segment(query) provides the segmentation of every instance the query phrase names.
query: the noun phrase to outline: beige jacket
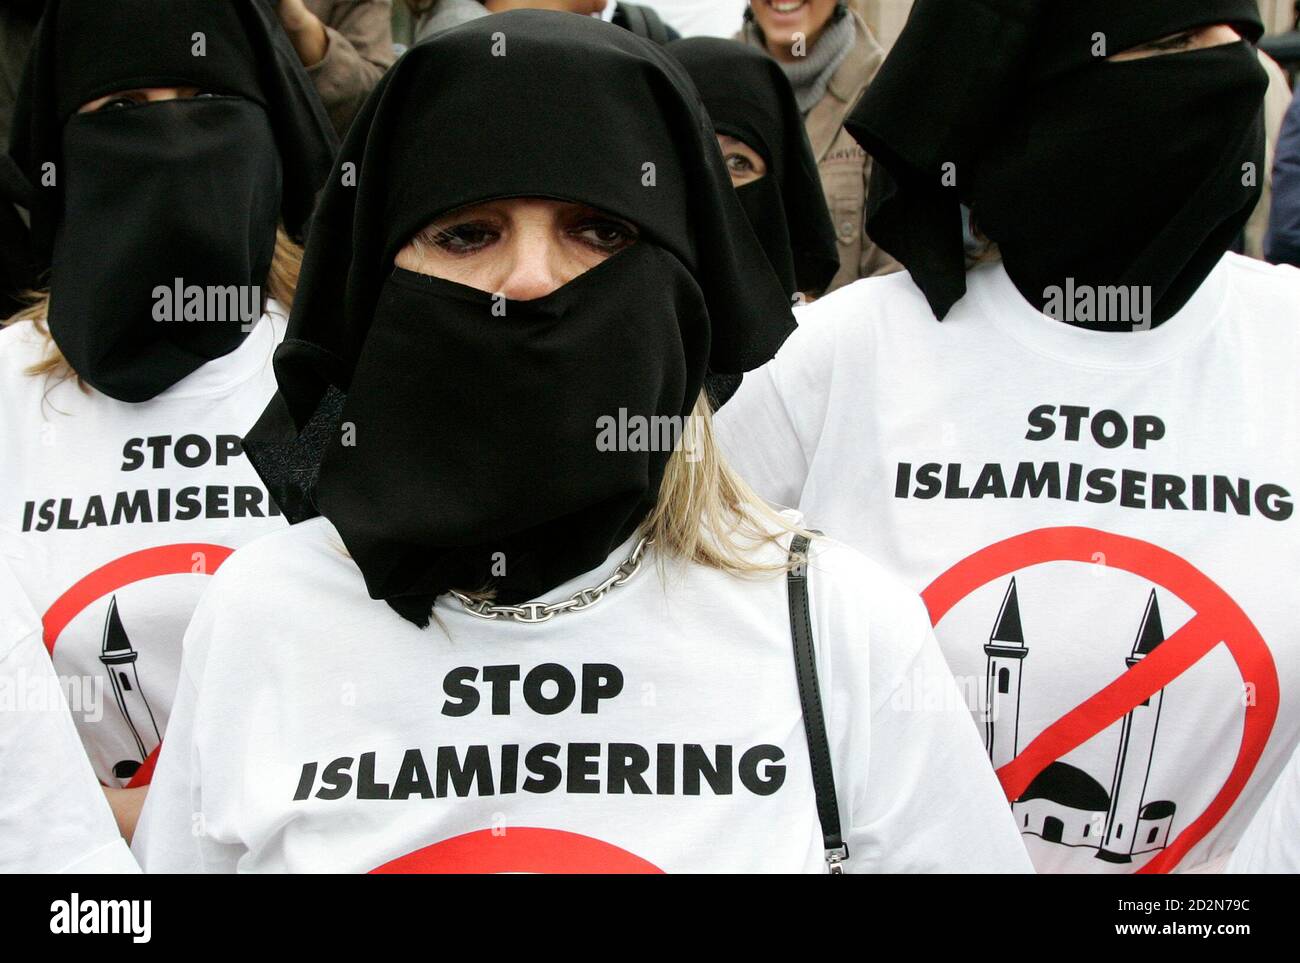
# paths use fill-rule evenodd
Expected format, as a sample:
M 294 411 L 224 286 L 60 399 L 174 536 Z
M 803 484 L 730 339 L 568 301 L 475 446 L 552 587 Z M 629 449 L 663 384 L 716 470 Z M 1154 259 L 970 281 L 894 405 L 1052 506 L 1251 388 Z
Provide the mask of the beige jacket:
M 879 43 L 888 51 L 893 45 L 902 31 L 911 11 L 913 0 L 849 0 L 849 5 L 862 16 Z
M 396 59 L 391 30 L 392 0 L 305 0 L 306 7 L 324 24 L 328 38 L 328 48 L 324 59 L 307 69 L 337 133 L 342 137 L 371 90 Z
M 865 233 L 865 198 L 871 172 L 871 159 L 843 127 L 845 117 L 874 78 L 884 60 L 885 52 L 860 16 L 854 13 L 856 32 L 854 47 L 835 72 L 822 99 L 806 116 L 805 125 L 818 167 L 837 236 L 841 268 L 833 279 L 828 292 L 863 277 L 892 273 L 902 268 L 895 260 L 871 242 Z

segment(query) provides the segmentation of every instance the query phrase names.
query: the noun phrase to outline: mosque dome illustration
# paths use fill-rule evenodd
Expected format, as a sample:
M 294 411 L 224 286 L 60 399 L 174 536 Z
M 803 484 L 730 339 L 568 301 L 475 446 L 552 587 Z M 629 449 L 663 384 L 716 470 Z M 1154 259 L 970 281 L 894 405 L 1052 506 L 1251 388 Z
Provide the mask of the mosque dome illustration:
M 1164 698 L 1163 688 L 1125 715 L 1109 791 L 1092 774 L 1059 759 L 1041 771 L 1011 806 L 1019 831 L 1055 844 L 1096 849 L 1098 858 L 1112 863 L 1129 863 L 1135 856 L 1165 848 L 1169 842 L 1177 809 L 1174 801 L 1144 799 L 1155 755 L 1157 727 Z M 1019 750 L 1019 716 L 1029 652 L 1022 626 L 1017 581 L 1012 578 L 1002 601 L 988 642 L 984 647 L 987 656 L 985 745 L 995 769 L 1016 758 Z M 1165 641 L 1156 591 L 1152 588 L 1133 646 L 1124 663 L 1131 668 Z

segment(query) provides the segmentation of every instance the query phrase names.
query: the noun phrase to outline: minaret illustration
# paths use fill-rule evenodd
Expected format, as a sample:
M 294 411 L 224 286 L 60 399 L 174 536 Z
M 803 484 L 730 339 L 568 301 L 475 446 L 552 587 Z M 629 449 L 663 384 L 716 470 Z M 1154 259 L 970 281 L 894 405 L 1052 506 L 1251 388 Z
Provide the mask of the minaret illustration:
M 1018 753 L 1018 729 L 1023 661 L 1028 653 L 1021 624 L 1016 582 L 1013 576 L 1002 603 L 989 642 L 983 647 L 987 655 L 986 692 L 986 745 L 993 767 L 998 769 L 1012 761 Z
M 1058 845 L 1096 850 L 1097 858 L 1119 863 L 1131 862 L 1134 856 L 1167 847 L 1177 806 L 1170 800 L 1144 801 L 1164 690 L 1133 710 L 1124 718 L 1110 793 L 1088 772 L 1060 759 L 1049 763 L 1012 803 L 1012 812 L 1021 833 Z M 996 769 L 1008 764 L 1018 753 L 1019 719 L 1023 694 L 1033 701 L 1033 690 L 1022 687 L 1022 669 L 1028 650 L 1024 642 L 1017 585 L 1013 578 L 1004 598 L 985 652 L 988 656 L 986 737 L 989 756 Z M 1127 664 L 1130 669 L 1165 640 L 1157 599 L 1152 590 Z
M 113 768 L 114 776 L 127 780 L 138 770 L 150 753 L 161 741 L 161 736 L 139 680 L 137 664 L 138 655 L 124 629 L 114 595 L 110 601 L 104 629 L 100 660 L 105 667 L 113 689 L 116 701 L 136 744 L 139 758 L 118 761 Z
M 1162 801 L 1143 807 L 1164 693 L 1162 688 L 1143 703 L 1134 707 L 1124 719 L 1114 773 L 1103 840 L 1096 857 L 1110 862 L 1129 863 L 1134 854 L 1163 847 L 1167 840 L 1174 810 L 1174 803 Z M 1133 667 L 1165 641 L 1156 592 L 1153 588 L 1131 653 L 1126 659 L 1127 666 Z

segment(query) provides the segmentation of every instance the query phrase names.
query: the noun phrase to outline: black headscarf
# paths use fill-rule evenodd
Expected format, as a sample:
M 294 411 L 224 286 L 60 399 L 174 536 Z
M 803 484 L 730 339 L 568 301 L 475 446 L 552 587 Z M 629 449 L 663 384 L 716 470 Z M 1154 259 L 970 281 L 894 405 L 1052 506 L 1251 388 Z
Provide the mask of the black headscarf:
M 786 291 L 820 295 L 839 268 L 837 241 L 816 163 L 790 84 L 779 64 L 764 53 L 734 41 L 700 37 L 672 42 L 666 49 L 681 61 L 697 86 L 717 132 L 737 138 L 759 153 L 767 164 L 767 176 L 737 189 L 746 213 Z
M 600 451 L 597 418 L 688 416 L 700 393 L 706 369 L 740 373 L 768 361 L 794 326 L 787 301 L 737 202 L 708 119 L 682 66 L 654 45 L 595 19 L 541 11 L 516 11 L 466 23 L 414 47 L 380 82 L 350 130 L 313 227 L 288 337 L 274 358 L 280 393 L 245 443 L 251 458 L 292 521 L 318 511 L 335 523 L 372 594 L 418 625 L 427 624 L 435 597 L 451 589 L 490 586 L 501 603 L 528 600 L 599 564 L 638 527 L 655 503 L 669 451 Z M 640 240 L 544 298 L 508 303 L 483 291 L 394 268 L 394 257 L 417 232 L 443 213 L 483 200 L 537 196 L 586 204 L 636 224 Z
M 19 214 L 17 207 L 29 208 L 31 203 L 31 188 L 9 156 L 0 155 L 0 322 L 23 306 L 20 296 L 35 285 L 27 226 Z
M 978 227 L 1001 247 L 1007 271 L 1029 301 L 1042 307 L 1044 285 L 1060 283 L 1068 272 L 1080 284 L 1142 285 L 1152 288 L 1157 324 L 1185 304 L 1246 222 L 1258 196 L 1258 187 L 1242 183 L 1243 164 L 1263 165 L 1261 108 L 1265 81 L 1250 44 L 1263 32 L 1255 0 L 1094 0 L 1068 3 L 1051 0 L 919 0 L 890 56 L 845 124 L 849 131 L 876 160 L 868 198 L 867 229 L 874 242 L 903 262 L 941 320 L 966 291 L 961 203 L 969 204 Z M 1182 31 L 1222 23 L 1235 25 L 1247 43 L 1121 63 L 1103 58 Z
M 272 11 L 259 0 L 51 0 L 39 28 L 15 111 L 11 153 L 36 189 L 31 239 L 39 268 L 51 270 L 50 331 L 76 372 L 101 391 L 125 401 L 145 401 L 212 358 L 234 350 L 250 327 L 240 320 L 160 323 L 151 314 L 156 289 L 181 279 L 187 287 L 261 286 L 273 255 L 277 220 L 295 237 L 301 236 L 336 149 L 335 138 L 308 76 Z M 195 86 L 207 96 L 78 114 L 81 105 L 116 91 L 168 86 Z

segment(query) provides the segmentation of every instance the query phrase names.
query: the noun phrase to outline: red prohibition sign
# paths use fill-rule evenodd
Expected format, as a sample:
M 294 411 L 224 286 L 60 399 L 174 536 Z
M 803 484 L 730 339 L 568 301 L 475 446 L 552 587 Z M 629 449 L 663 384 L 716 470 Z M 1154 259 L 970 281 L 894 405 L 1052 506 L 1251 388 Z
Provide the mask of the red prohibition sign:
M 1249 618 L 1218 585 L 1179 556 L 1140 540 L 1082 527 L 1038 529 L 997 542 L 959 562 L 929 585 L 922 594 L 935 627 L 956 604 L 984 584 L 1034 565 L 1058 561 L 1094 564 L 1099 552 L 1106 565 L 1138 575 L 1176 595 L 1196 614 L 1183 626 L 1128 671 L 1047 727 L 1010 762 L 997 771 L 1009 801 L 1017 799 L 1044 768 L 1125 716 L 1130 710 L 1164 688 L 1221 643 L 1227 647 L 1244 680 L 1255 684 L 1255 704 L 1246 706 L 1240 749 L 1226 781 L 1204 812 L 1186 827 L 1170 845 L 1138 870 L 1143 873 L 1169 872 L 1223 817 L 1244 789 L 1268 741 L 1278 713 L 1279 687 L 1276 667 L 1266 643 Z
M 196 543 L 182 543 L 141 550 L 118 558 L 87 574 L 53 602 L 42 618 L 44 642 L 51 655 L 64 628 L 89 605 L 128 584 L 160 576 L 194 573 L 195 555 L 202 556 L 205 561 L 204 572 L 213 574 L 232 553 L 232 549 L 214 544 Z M 128 788 L 147 785 L 152 775 L 160 745 L 152 753 L 128 783 Z
M 372 869 L 371 874 L 525 873 L 548 874 L 662 874 L 662 870 L 642 858 L 609 843 L 581 834 L 544 828 L 518 827 L 496 833 L 492 830 L 475 831 L 438 842 Z

